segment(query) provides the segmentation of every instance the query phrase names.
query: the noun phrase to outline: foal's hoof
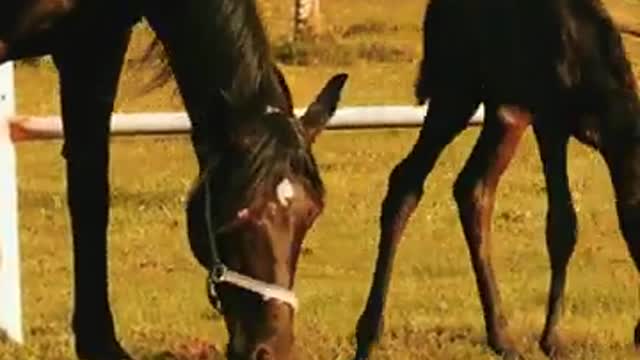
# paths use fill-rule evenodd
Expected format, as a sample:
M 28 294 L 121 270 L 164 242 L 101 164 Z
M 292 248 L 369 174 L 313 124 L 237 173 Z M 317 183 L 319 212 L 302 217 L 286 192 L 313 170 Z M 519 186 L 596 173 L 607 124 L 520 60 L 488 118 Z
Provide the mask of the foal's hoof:
M 498 341 L 495 339 L 491 340 L 490 338 L 489 343 L 490 348 L 504 360 L 516 360 L 525 359 L 522 355 L 517 349 L 512 340 L 507 340 L 503 339 Z
M 116 340 L 114 342 L 100 346 L 85 347 L 81 345 L 76 345 L 76 350 L 77 356 L 79 360 L 134 360 L 123 348 Z
M 372 349 L 372 345 L 366 347 L 358 346 L 354 357 L 353 360 L 369 360 L 370 354 Z
M 540 349 L 548 358 L 553 359 L 565 359 L 569 357 L 569 349 L 564 341 L 561 340 L 559 336 L 555 333 L 551 333 L 550 335 L 543 334 L 538 345 L 540 345 Z
M 511 349 L 502 354 L 502 359 L 505 360 L 520 360 L 524 359 L 524 358 L 520 352 L 514 349 Z
M 373 349 L 376 343 L 375 339 L 369 338 L 363 341 L 360 337 L 357 340 L 357 347 L 355 355 L 354 360 L 368 360 Z
M 640 322 L 639 322 L 636 327 L 634 333 L 634 342 L 636 350 L 640 351 Z
M 378 342 L 384 329 L 384 319 L 382 316 L 376 321 L 374 317 L 370 316 L 365 313 L 360 318 L 357 323 L 356 330 L 356 338 L 357 348 L 354 360 L 368 360 L 373 349 Z
M 567 351 L 566 346 L 556 337 L 551 337 L 544 339 L 540 340 L 540 349 L 548 358 L 553 359 L 562 359 L 566 357 Z

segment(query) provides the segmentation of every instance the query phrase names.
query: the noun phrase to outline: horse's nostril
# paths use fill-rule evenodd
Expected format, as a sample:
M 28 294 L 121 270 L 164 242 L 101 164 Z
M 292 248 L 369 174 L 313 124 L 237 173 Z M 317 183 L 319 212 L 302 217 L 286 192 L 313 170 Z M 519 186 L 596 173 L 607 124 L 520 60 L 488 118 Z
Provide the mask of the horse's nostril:
M 266 346 L 262 345 L 257 348 L 252 359 L 255 360 L 271 360 L 275 359 L 275 357 L 272 351 Z

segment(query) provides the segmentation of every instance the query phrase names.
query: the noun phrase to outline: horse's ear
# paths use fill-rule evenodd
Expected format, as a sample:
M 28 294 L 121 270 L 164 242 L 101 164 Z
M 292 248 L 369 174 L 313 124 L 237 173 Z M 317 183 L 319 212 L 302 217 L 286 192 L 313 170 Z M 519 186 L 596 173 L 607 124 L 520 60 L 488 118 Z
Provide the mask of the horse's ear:
M 348 77 L 347 73 L 340 73 L 332 77 L 327 83 L 310 106 L 307 109 L 300 119 L 305 129 L 308 142 L 313 143 L 318 135 L 325 127 L 327 123 L 335 113 L 340 98 L 341 92 L 345 84 Z

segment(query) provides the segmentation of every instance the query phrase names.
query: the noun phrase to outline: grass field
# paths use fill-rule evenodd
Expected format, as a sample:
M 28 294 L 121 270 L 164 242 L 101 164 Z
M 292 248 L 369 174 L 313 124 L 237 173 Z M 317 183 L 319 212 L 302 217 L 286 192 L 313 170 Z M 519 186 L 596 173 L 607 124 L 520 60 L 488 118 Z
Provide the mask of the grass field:
M 184 229 L 183 200 L 196 169 L 186 136 L 113 139 L 111 172 L 112 204 L 110 235 L 111 297 L 119 333 L 125 346 L 140 360 L 173 359 L 168 353 L 184 353 L 208 342 L 221 350 L 226 341 L 223 321 L 208 307 L 203 290 L 204 271 L 197 266 L 188 249 Z M 327 208 L 307 238 L 295 288 L 302 301 L 296 324 L 300 359 L 350 359 L 353 353 L 353 331 L 369 288 L 377 246 L 377 216 L 391 166 L 402 158 L 416 137 L 417 129 L 378 131 L 329 131 L 320 138 L 316 151 L 328 191 Z M 486 346 L 481 311 L 473 276 L 450 188 L 479 132 L 471 127 L 446 150 L 426 186 L 423 202 L 410 223 L 398 255 L 387 313 L 387 328 L 375 359 L 493 359 Z M 640 311 L 638 275 L 629 258 L 617 226 L 612 191 L 602 159 L 581 145 L 571 142 L 570 179 L 580 222 L 579 243 L 570 266 L 565 314 L 561 326 L 576 359 L 632 359 L 631 332 Z M 18 147 L 20 187 L 20 225 L 26 346 L 20 348 L 8 343 L 0 343 L 0 360 L 73 359 L 69 324 L 71 301 L 71 245 L 59 141 L 21 143 Z M 337 56 L 343 54 L 345 60 L 337 63 L 324 55 L 312 60 L 314 66 L 284 65 L 297 105 L 303 107 L 329 75 L 337 71 L 348 71 L 352 77 L 345 91 L 344 104 L 412 103 L 412 85 L 419 54 L 420 21 L 425 2 L 380 0 L 335 0 L 324 2 L 326 19 L 336 36 Z M 528 133 L 500 186 L 493 227 L 494 262 L 506 311 L 518 343 L 531 359 L 544 359 L 536 345 L 543 321 L 549 270 L 544 244 L 545 192 L 540 166 L 532 135 Z M 25 114 L 58 113 L 56 78 L 49 61 L 37 65 L 19 64 L 17 73 L 19 112 Z M 151 75 L 130 65 L 125 72 L 117 105 L 117 111 L 181 110 L 181 105 L 171 86 L 140 97 L 139 81 Z M 275 46 L 280 46 L 288 28 L 288 2 L 263 1 L 263 9 Z M 610 0 L 607 5 L 619 19 L 640 25 L 640 0 Z M 640 41 L 624 38 L 639 79 L 640 75 Z M 139 30 L 131 47 L 130 58 L 136 58 L 148 39 L 148 33 Z

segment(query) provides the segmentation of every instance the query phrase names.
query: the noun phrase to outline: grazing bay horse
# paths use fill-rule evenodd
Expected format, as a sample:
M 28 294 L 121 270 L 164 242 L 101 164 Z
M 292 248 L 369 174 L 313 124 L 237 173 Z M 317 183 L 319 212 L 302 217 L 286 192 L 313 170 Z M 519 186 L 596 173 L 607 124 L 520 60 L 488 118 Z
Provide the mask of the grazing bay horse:
M 163 71 L 175 77 L 192 125 L 191 139 L 199 167 L 199 176 L 189 196 L 187 207 L 188 238 L 195 257 L 211 273 L 207 281 L 210 301 L 223 313 L 229 334 L 227 354 L 230 359 L 288 359 L 292 353 L 294 313 L 298 300 L 291 290 L 302 240 L 323 208 L 324 188 L 312 151 L 313 142 L 336 110 L 347 74 L 333 76 L 300 118 L 294 115 L 291 95 L 285 80 L 271 57 L 268 41 L 254 0 L 4 0 L 0 6 L 0 62 L 34 56 L 51 55 L 59 73 L 64 134 L 63 156 L 66 160 L 67 189 L 72 228 L 74 259 L 74 309 L 72 325 L 75 336 L 75 350 L 78 358 L 114 360 L 131 358 L 118 342 L 108 299 L 107 253 L 107 234 L 109 207 L 109 189 L 108 178 L 110 117 L 132 26 L 144 17 L 148 20 L 167 56 L 168 64 Z
M 367 359 L 382 330 L 383 312 L 395 253 L 403 232 L 422 195 L 424 182 L 442 151 L 467 125 L 480 103 L 485 104 L 485 122 L 479 138 L 452 188 L 474 271 L 483 311 L 489 347 L 497 353 L 509 358 L 518 358 L 519 354 L 509 333 L 492 267 L 490 245 L 492 212 L 497 184 L 509 163 L 525 130 L 532 125 L 539 150 L 546 184 L 548 207 L 546 222 L 546 240 L 551 268 L 546 320 L 540 343 L 542 350 L 550 356 L 560 349 L 561 342 L 557 333 L 567 274 L 567 265 L 576 243 L 576 212 L 572 203 L 567 174 L 567 145 L 571 136 L 599 152 L 606 162 L 614 189 L 620 228 L 636 267 L 640 266 L 640 102 L 632 70 L 619 32 L 600 0 L 549 0 L 527 1 L 499 0 L 430 0 L 424 19 L 424 51 L 414 92 L 419 103 L 430 102 L 419 137 L 407 156 L 394 167 L 390 174 L 387 192 L 381 207 L 379 252 L 368 300 L 357 325 L 357 359 Z M 640 346 L 640 324 L 633 335 L 636 346 Z

